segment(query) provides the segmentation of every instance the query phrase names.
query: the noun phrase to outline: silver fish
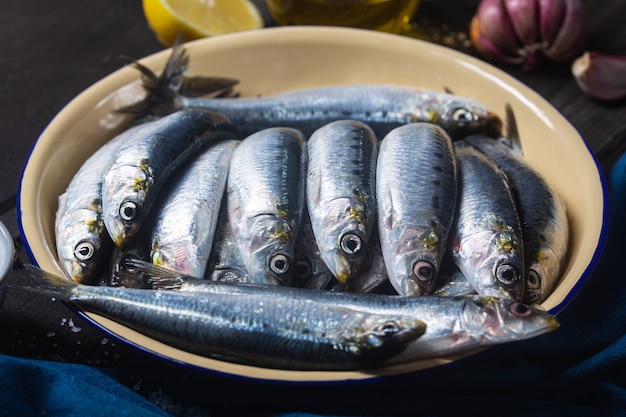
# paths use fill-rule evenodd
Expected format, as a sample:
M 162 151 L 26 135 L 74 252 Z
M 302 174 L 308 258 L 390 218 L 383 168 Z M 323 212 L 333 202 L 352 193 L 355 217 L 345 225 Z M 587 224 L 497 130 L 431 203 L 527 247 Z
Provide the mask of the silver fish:
M 455 137 L 463 137 L 472 132 L 485 132 L 491 135 L 500 133 L 501 120 L 478 101 L 467 98 L 431 90 L 404 86 L 390 85 L 366 84 L 364 85 L 343 85 L 319 87 L 285 92 L 265 97 L 244 98 L 193 98 L 179 97 L 177 103 L 180 108 L 205 108 L 220 112 L 228 116 L 235 123 L 244 127 L 244 134 L 274 126 L 285 126 L 300 129 L 305 136 L 309 136 L 317 129 L 331 122 L 344 119 L 358 120 L 369 125 L 374 131 L 377 137 L 382 137 L 394 128 L 411 122 L 428 122 L 437 123 Z
M 240 284 L 213 282 L 186 277 L 150 264 L 135 261 L 130 264 L 132 271 L 127 279 L 140 286 L 150 283 L 150 287 L 159 288 L 161 279 L 166 283 L 164 287 L 190 293 L 207 292 L 220 295 L 237 295 L 262 294 L 265 299 L 271 299 L 273 303 L 279 303 L 283 300 L 309 300 L 333 308 L 340 307 L 371 314 L 388 315 L 398 315 L 418 318 L 426 324 L 426 330 L 423 336 L 409 344 L 403 351 L 386 359 L 382 365 L 396 365 L 424 359 L 453 355 L 475 349 L 531 338 L 555 330 L 559 325 L 557 318 L 537 307 L 531 307 L 514 300 L 477 295 L 450 297 L 422 297 L 303 289 L 291 287 L 250 284 Z
M 459 171 L 460 194 L 451 249 L 453 260 L 479 294 L 521 300 L 524 294 L 525 283 L 524 270 L 523 238 L 520 221 L 514 197 L 505 173 L 491 160 L 481 152 L 463 142 L 457 142 L 455 146 Z
M 381 244 L 390 282 L 400 295 L 423 295 L 432 293 L 441 262 L 447 246 L 448 237 L 454 218 L 457 189 L 457 172 L 455 155 L 451 139 L 441 127 L 428 123 L 415 123 L 396 128 L 383 139 L 380 148 L 377 169 L 378 225 Z
M 423 121 L 440 124 L 453 138 L 462 138 L 472 133 L 484 133 L 497 138 L 501 133 L 502 120 L 483 104 L 472 99 L 452 94 L 406 86 L 373 84 L 328 86 L 310 88 L 280 93 L 264 97 L 210 98 L 185 96 L 186 92 L 181 91 L 181 78 L 187 68 L 188 60 L 186 53 L 174 53 L 166 65 L 166 70 L 160 79 L 153 75 L 145 77 L 150 71 L 143 71 L 145 88 L 148 93 L 145 99 L 128 110 L 141 116 L 153 114 L 160 116 L 186 108 L 201 108 L 214 110 L 227 115 L 235 125 L 241 127 L 244 136 L 269 127 L 290 127 L 299 129 L 307 138 L 317 129 L 333 121 L 344 119 L 360 120 L 373 128 L 379 139 L 394 128 L 407 123 Z
M 425 331 L 424 323 L 412 317 L 399 314 L 372 314 L 339 306 L 331 306 L 304 299 L 282 299 L 280 303 L 269 300 L 265 294 L 236 295 L 105 287 L 84 285 L 47 273 L 29 264 L 28 270 L 37 281 L 28 288 L 71 303 L 84 310 L 99 314 L 164 343 L 188 352 L 212 358 L 261 367 L 303 370 L 347 370 L 368 368 L 401 351 Z
M 149 213 L 160 190 L 171 174 L 208 142 L 236 138 L 234 128 L 224 116 L 213 112 L 197 110 L 184 110 L 142 125 L 119 146 L 111 157 L 110 163 L 104 176 L 102 187 L 103 221 L 114 243 L 121 247 L 128 244 L 133 239 L 145 217 Z
M 297 130 L 286 128 L 272 128 L 260 131 L 245 138 L 233 153 L 227 184 L 227 195 L 228 213 L 235 240 L 242 254 L 245 266 L 251 277 L 263 277 L 267 283 L 289 285 L 293 272 L 295 239 L 299 230 L 304 202 L 304 185 L 306 165 L 306 149 L 303 137 Z
M 326 125 L 313 133 L 307 143 L 307 161 L 306 199 L 312 227 L 321 256 L 332 273 L 339 282 L 348 285 L 350 280 L 360 271 L 367 254 L 367 250 L 376 221 L 376 210 L 375 181 L 378 141 L 372 130 L 366 125 L 360 122 L 351 120 L 340 120 Z
M 95 275 L 99 267 L 112 245 L 102 218 L 102 179 L 112 155 L 119 145 L 139 128 L 135 127 L 121 133 L 103 145 L 85 161 L 74 175 L 66 190 L 58 199 L 59 205 L 55 219 L 55 234 L 57 253 L 61 266 L 68 275 L 77 282 L 88 283 L 96 279 Z
M 565 204 L 555 191 L 535 169 L 531 167 L 521 154 L 502 142 L 483 136 L 469 136 L 465 141 L 483 152 L 492 159 L 504 170 L 511 182 L 518 206 L 522 227 L 526 273 L 526 303 L 542 302 L 550 294 L 559 278 L 565 262 L 568 248 L 569 228 Z
M 223 196 L 225 192 L 228 171 L 233 151 L 240 142 L 235 140 L 227 140 L 211 144 L 177 173 L 165 190 L 164 200 L 158 203 L 151 235 L 150 256 L 154 264 L 199 278 L 204 276 L 211 251 Z

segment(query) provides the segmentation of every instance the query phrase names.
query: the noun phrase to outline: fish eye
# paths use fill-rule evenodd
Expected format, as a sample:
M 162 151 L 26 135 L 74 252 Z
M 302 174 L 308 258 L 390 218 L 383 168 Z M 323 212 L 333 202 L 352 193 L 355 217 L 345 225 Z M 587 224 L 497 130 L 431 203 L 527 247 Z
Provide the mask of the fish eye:
M 508 285 L 515 283 L 519 279 L 520 275 L 516 267 L 508 263 L 501 263 L 496 267 L 495 276 L 497 280 L 503 284 Z
M 528 290 L 537 290 L 541 288 L 541 285 L 542 281 L 540 276 L 535 270 L 531 269 L 528 273 L 526 278 Z
M 450 114 L 452 121 L 461 124 L 468 124 L 474 122 L 476 119 L 476 115 L 470 110 L 464 107 L 459 107 L 452 109 Z
M 272 272 L 278 275 L 282 275 L 286 274 L 289 270 L 290 266 L 289 260 L 286 255 L 280 254 L 272 256 L 269 262 L 269 267 Z
M 430 262 L 424 261 L 419 261 L 414 264 L 412 271 L 417 280 L 419 285 L 430 285 L 435 275 L 434 270 L 434 266 Z
M 509 311 L 514 315 L 518 317 L 525 317 L 529 316 L 532 312 L 532 309 L 527 305 L 516 301 L 511 303 L 509 307 Z
M 120 206 L 119 210 L 119 214 L 121 218 L 125 221 L 131 221 L 138 217 L 139 212 L 139 208 L 137 204 L 133 201 L 124 201 Z
M 74 256 L 80 261 L 86 261 L 92 258 L 95 253 L 95 246 L 90 242 L 86 241 L 82 241 L 77 244 L 74 250 Z
M 300 279 L 305 279 L 311 276 L 313 271 L 311 264 L 308 259 L 297 259 L 294 269 L 295 278 Z
M 379 333 L 383 336 L 388 336 L 396 334 L 399 330 L 399 328 L 397 324 L 393 321 L 387 321 L 379 325 L 376 329 L 377 333 Z
M 340 246 L 343 251 L 348 255 L 358 255 L 362 248 L 362 239 L 357 235 L 353 233 L 346 233 L 341 237 L 340 242 Z

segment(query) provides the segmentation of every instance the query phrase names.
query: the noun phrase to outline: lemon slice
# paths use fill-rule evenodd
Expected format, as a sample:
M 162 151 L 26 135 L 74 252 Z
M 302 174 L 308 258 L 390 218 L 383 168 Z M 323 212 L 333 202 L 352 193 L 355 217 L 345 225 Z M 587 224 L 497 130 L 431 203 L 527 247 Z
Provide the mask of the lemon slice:
M 232 32 L 261 28 L 264 24 L 260 12 L 254 4 L 247 0 L 143 0 L 143 11 L 147 21 L 160 43 L 167 47 L 172 46 L 180 32 L 183 42 L 206 37 Z

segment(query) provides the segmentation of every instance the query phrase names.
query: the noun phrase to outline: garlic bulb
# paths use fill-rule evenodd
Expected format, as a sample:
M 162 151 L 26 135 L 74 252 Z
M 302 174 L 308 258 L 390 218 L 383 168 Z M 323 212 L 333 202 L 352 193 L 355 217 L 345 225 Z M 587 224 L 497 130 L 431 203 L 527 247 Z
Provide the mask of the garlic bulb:
M 588 29 L 583 6 L 580 0 L 482 0 L 470 24 L 470 37 L 475 48 L 487 58 L 523 66 L 524 70 L 534 70 L 547 59 L 557 62 L 569 61 L 580 55 L 584 48 L 588 34 Z
M 617 100 L 626 98 L 626 56 L 613 55 L 605 54 L 593 51 L 587 51 L 573 62 L 571 69 L 573 75 L 578 85 L 586 94 L 597 99 L 604 100 Z

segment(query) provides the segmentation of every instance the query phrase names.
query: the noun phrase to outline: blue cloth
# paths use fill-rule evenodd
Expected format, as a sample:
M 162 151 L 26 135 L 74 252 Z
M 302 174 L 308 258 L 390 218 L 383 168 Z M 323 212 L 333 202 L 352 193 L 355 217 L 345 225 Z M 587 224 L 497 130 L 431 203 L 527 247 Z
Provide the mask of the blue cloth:
M 622 263 L 626 225 L 626 161 L 625 154 L 614 166 L 609 176 L 609 193 L 611 201 L 611 226 L 604 254 L 593 276 L 579 294 L 559 316 L 561 327 L 555 332 L 532 339 L 493 349 L 456 365 L 362 383 L 310 384 L 263 383 L 210 374 L 199 375 L 181 370 L 133 370 L 134 374 L 149 382 L 175 401 L 194 404 L 196 411 L 205 415 L 243 415 L 287 417 L 334 416 L 443 416 L 458 415 L 503 416 L 626 416 L 626 274 Z M 0 413 L 12 410 L 8 415 L 42 415 L 44 411 L 47 416 L 104 415 L 162 416 L 168 414 L 131 388 L 126 371 L 108 371 L 77 365 L 45 362 L 0 356 Z M 173 414 L 190 415 L 189 408 L 184 412 L 168 410 Z

